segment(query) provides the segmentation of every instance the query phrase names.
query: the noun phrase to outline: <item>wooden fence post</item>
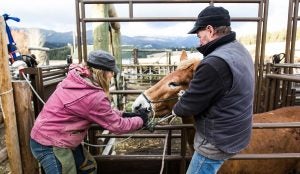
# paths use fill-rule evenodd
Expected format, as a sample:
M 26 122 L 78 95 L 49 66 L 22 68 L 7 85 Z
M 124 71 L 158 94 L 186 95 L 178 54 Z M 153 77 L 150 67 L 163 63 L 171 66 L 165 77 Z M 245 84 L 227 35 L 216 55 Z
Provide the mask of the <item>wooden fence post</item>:
M 22 174 L 22 167 L 20 155 L 19 141 L 17 131 L 16 118 L 14 104 L 12 88 L 11 79 L 8 63 L 7 38 L 5 30 L 5 22 L 2 16 L 0 16 L 0 95 L 3 115 L 5 128 L 5 134 L 6 144 L 8 155 L 10 167 L 13 174 Z
M 19 139 L 20 143 L 21 159 L 23 171 L 24 174 L 30 173 L 33 174 L 38 174 L 39 172 L 39 168 L 38 163 L 33 156 L 30 149 L 29 138 L 30 140 L 30 133 L 34 123 L 35 118 L 33 109 L 31 101 L 32 101 L 32 93 L 30 87 L 26 82 L 27 81 L 13 81 L 14 101 L 18 101 L 15 105 L 16 116 L 18 131 Z

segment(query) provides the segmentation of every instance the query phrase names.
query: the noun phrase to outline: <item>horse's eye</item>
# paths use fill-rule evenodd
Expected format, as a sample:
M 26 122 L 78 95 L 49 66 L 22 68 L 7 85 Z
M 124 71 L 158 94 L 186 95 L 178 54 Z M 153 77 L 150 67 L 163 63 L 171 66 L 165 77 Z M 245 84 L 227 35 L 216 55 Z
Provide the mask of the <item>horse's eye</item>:
M 171 82 L 167 85 L 171 88 L 175 88 L 179 86 L 180 86 L 180 84 L 176 82 Z

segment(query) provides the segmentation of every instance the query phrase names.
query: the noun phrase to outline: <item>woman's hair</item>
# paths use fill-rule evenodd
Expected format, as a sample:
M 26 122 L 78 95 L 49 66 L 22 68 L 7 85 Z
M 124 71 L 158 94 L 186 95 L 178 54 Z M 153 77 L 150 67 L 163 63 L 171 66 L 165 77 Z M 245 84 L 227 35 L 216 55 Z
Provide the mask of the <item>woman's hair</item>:
M 89 69 L 91 73 L 90 79 L 92 82 L 93 83 L 98 86 L 102 88 L 103 88 L 104 92 L 109 96 L 110 79 L 107 78 L 106 73 L 109 72 L 104 70 L 98 69 L 94 69 L 96 68 L 89 67 Z

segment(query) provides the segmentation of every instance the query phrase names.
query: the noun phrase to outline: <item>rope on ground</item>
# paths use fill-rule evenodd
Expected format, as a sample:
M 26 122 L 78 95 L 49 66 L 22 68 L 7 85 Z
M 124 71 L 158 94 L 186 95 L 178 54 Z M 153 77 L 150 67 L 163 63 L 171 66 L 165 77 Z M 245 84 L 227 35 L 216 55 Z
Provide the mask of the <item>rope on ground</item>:
M 160 174 L 163 174 L 164 166 L 165 156 L 166 148 L 167 148 L 168 134 L 166 134 L 164 148 L 163 152 L 162 159 L 161 167 Z

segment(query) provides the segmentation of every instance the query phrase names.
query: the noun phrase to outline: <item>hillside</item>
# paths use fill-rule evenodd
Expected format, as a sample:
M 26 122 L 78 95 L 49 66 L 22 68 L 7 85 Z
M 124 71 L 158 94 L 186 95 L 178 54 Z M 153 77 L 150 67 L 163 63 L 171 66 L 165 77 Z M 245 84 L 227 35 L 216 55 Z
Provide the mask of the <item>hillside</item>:
M 121 35 L 121 45 L 129 45 L 132 47 L 147 49 L 161 49 L 184 48 L 192 48 L 197 47 L 198 43 L 198 38 L 193 35 L 186 37 L 159 37 L 139 36 L 129 37 L 131 36 Z M 45 41 L 44 47 L 57 48 L 65 46 L 69 43 L 73 43 L 73 32 L 58 32 L 51 30 L 42 29 L 38 29 L 43 36 Z M 270 33 L 267 33 L 266 43 L 279 42 L 285 42 L 286 36 L 286 30 L 282 30 Z M 256 38 L 255 33 L 250 35 L 244 35 L 237 38 L 239 41 L 247 45 L 251 45 L 255 44 Z M 92 45 L 93 41 L 92 30 L 87 30 L 87 43 Z M 296 40 L 300 40 L 300 31 L 298 28 Z M 12 28 L 15 30 L 31 30 L 28 28 Z
M 182 48 L 189 48 L 196 47 L 198 43 L 198 38 L 193 35 L 186 37 L 157 37 L 137 36 L 133 37 L 122 35 L 121 38 L 121 44 L 124 45 L 129 45 L 133 47 L 139 48 L 158 49 Z M 39 29 L 42 36 L 44 36 L 44 40 L 45 42 L 44 47 L 53 48 L 57 48 L 65 46 L 69 43 L 73 43 L 73 33 L 71 32 L 58 32 L 51 30 Z M 87 31 L 87 42 L 89 45 L 93 44 L 92 30 L 88 30 L 90 31 Z M 20 29 L 16 28 L 13 29 L 18 30 L 29 30 L 31 29 L 24 28 Z

